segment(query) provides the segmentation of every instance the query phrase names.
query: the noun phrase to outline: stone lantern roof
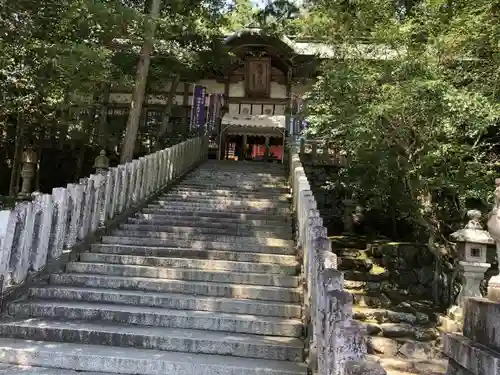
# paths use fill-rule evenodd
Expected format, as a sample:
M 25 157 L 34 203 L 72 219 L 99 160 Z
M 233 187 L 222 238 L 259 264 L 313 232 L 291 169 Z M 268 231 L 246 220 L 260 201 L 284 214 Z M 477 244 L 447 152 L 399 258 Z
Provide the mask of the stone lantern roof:
M 495 242 L 491 236 L 488 231 L 484 230 L 481 224 L 480 225 L 481 212 L 477 210 L 469 210 L 467 214 L 469 221 L 465 227 L 451 234 L 451 239 L 456 242 L 463 242 L 481 244 L 490 244 L 494 246 Z

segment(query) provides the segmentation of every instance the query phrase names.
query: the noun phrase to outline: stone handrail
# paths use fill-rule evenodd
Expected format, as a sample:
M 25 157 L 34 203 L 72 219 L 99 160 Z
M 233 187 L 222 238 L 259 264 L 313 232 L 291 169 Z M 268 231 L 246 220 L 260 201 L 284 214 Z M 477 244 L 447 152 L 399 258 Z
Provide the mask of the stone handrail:
M 290 155 L 290 184 L 292 191 L 295 226 L 295 235 L 301 259 L 304 291 L 305 319 L 309 349 L 309 365 L 314 373 L 318 375 L 379 374 L 386 374 L 378 363 L 366 360 L 365 327 L 359 322 L 353 319 L 353 302 L 352 295 L 343 289 L 343 273 L 337 270 L 337 256 L 331 250 L 331 243 L 327 236 L 327 229 L 325 228 L 298 153 L 298 144 L 292 144 Z
M 22 202 L 17 204 L 13 210 L 0 211 L 0 293 L 24 283 L 29 274 L 38 273 L 52 260 L 60 258 L 65 250 L 71 249 L 78 243 L 83 242 L 99 228 L 105 226 L 119 215 L 140 204 L 207 157 L 208 145 L 205 137 L 191 139 L 166 149 L 148 155 L 110 169 L 103 174 L 96 174 L 80 180 L 80 182 L 68 184 L 66 188 L 54 188 L 51 194 L 42 194 L 35 196 L 34 202 Z
M 313 164 L 319 164 L 336 165 L 344 168 L 348 162 L 345 152 L 341 150 L 333 144 L 319 140 L 300 138 L 300 155 L 307 157 L 309 162 Z

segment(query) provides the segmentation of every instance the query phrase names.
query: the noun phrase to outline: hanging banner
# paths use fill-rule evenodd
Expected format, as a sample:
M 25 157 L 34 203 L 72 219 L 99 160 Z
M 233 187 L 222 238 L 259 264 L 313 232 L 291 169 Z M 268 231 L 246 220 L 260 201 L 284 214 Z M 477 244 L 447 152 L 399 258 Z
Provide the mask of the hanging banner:
M 210 132 L 215 130 L 216 128 L 217 120 L 220 116 L 220 112 L 222 101 L 222 94 L 211 94 L 209 98 L 208 116 L 207 121 L 207 131 Z
M 190 125 L 190 130 L 199 130 L 204 131 L 205 121 L 205 112 L 206 92 L 206 88 L 202 86 L 196 85 L 195 84 L 193 92 L 193 98 L 191 114 Z

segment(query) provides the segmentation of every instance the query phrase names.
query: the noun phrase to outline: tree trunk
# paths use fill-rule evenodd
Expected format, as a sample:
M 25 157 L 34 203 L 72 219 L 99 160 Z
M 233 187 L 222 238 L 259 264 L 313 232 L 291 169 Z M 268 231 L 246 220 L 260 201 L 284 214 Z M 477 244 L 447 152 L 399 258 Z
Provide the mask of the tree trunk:
M 102 100 L 99 111 L 99 121 L 98 125 L 99 135 L 98 139 L 99 141 L 99 147 L 104 150 L 106 150 L 107 142 L 107 122 L 108 102 L 109 102 L 111 83 L 102 83 L 101 86 L 102 93 L 101 98 Z
M 170 120 L 174 99 L 176 95 L 177 88 L 180 80 L 180 76 L 176 75 L 172 80 L 171 87 L 169 92 L 165 109 L 163 113 L 161 124 L 157 134 L 156 145 L 156 150 L 160 149 L 163 145 L 162 139 L 165 135 L 169 129 Z
M 20 113 L 18 113 L 17 117 L 16 134 L 14 150 L 14 154 L 12 166 L 10 183 L 9 190 L 9 196 L 13 197 L 17 196 L 19 188 L 19 181 L 20 173 L 21 161 L 23 150 L 23 139 L 24 121 L 21 117 Z
M 137 68 L 136 76 L 136 80 L 131 102 L 125 138 L 121 158 L 121 163 L 125 163 L 131 161 L 133 156 L 142 107 L 148 75 L 152 50 L 153 52 L 153 42 L 156 26 L 156 18 L 159 16 L 161 0 L 153 0 L 150 11 L 150 20 L 145 24 L 144 40 Z

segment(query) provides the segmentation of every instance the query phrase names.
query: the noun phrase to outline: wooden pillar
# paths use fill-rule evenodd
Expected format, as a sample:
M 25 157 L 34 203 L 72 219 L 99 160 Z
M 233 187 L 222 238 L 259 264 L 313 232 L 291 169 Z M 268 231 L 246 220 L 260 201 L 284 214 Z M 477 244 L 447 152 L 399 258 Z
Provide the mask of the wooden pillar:
M 267 135 L 265 137 L 265 158 L 267 159 L 270 155 L 270 137 L 271 136 Z
M 247 134 L 243 134 L 242 139 L 242 160 L 246 160 L 247 146 Z

